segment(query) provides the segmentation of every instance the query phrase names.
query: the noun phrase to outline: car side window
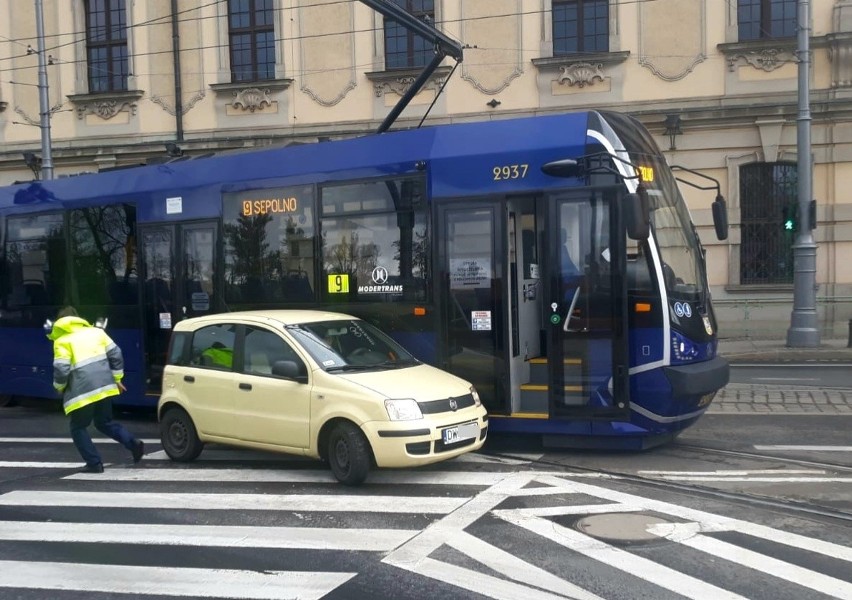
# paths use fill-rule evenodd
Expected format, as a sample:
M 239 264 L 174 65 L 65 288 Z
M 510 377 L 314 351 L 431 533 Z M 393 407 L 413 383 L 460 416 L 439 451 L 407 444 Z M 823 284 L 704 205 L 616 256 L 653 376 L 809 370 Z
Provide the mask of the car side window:
M 278 361 L 292 361 L 299 365 L 303 365 L 303 362 L 293 348 L 277 333 L 264 329 L 248 326 L 246 328 L 244 348 L 244 373 L 258 375 L 271 375 L 274 363 Z
M 218 324 L 201 328 L 193 334 L 190 356 L 190 365 L 195 366 L 223 370 L 231 370 L 233 365 L 233 357 L 235 341 L 236 325 L 232 324 Z

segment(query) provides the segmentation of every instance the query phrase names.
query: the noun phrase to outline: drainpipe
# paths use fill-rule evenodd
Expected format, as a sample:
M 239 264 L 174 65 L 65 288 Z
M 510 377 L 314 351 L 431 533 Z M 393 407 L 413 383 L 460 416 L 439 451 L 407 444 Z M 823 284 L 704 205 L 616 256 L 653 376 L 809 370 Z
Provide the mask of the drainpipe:
M 182 94 L 182 85 L 180 53 L 178 13 L 178 0 L 171 0 L 171 6 L 173 49 L 174 77 L 175 99 L 176 137 L 176 141 L 181 142 L 184 138 L 182 115 L 183 115 Z

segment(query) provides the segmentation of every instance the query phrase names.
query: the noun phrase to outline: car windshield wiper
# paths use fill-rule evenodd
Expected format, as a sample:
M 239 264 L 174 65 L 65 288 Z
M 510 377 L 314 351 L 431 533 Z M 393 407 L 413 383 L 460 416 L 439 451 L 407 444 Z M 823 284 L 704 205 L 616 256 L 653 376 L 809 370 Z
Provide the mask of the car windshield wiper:
M 338 365 L 325 368 L 326 372 L 338 372 L 359 371 L 370 370 L 375 369 L 377 365 Z
M 389 361 L 391 360 L 378 363 L 373 366 L 392 369 L 404 368 L 418 365 L 420 363 L 415 360 L 403 360 Z

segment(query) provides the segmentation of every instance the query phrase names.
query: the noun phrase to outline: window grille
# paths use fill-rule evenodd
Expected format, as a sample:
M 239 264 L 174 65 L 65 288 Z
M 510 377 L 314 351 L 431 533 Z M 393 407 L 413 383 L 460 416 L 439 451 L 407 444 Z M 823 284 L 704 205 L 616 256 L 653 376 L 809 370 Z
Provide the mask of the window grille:
M 793 163 L 756 163 L 740 167 L 741 232 L 740 267 L 742 284 L 787 284 L 793 282 L 793 244 L 795 240 L 795 219 L 798 195 L 797 168 Z

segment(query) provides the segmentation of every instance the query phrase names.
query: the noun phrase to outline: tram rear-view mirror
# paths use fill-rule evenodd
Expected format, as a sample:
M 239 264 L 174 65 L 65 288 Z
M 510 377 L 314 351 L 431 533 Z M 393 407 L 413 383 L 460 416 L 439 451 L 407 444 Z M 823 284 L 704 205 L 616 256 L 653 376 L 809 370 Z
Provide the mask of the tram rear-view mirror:
M 725 198 L 719 193 L 712 204 L 712 215 L 717 238 L 719 240 L 726 240 L 728 236 L 728 216 Z
M 628 237 L 633 240 L 644 240 L 648 238 L 649 234 L 650 209 L 648 195 L 640 186 L 638 193 L 627 194 L 624 201 L 626 227 Z

